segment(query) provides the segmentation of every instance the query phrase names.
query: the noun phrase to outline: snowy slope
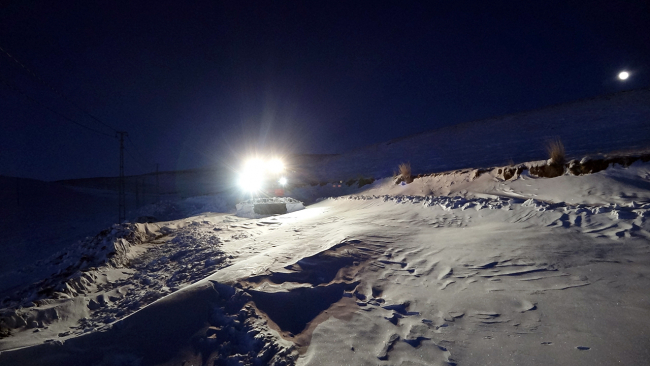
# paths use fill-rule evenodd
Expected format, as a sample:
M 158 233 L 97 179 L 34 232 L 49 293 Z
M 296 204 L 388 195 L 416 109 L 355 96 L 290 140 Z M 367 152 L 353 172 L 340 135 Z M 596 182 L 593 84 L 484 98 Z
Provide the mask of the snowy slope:
M 617 166 L 592 175 L 536 178 L 526 174 L 506 182 L 494 171 L 473 178 L 469 173 L 420 178 L 407 185 L 396 185 L 389 179 L 377 181 L 358 194 L 323 200 L 301 211 L 265 219 L 244 219 L 225 214 L 207 214 L 175 221 L 118 227 L 62 258 L 61 275 L 27 289 L 3 304 L 3 318 L 14 324 L 12 336 L 0 340 L 0 365 L 51 365 L 304 364 L 517 365 L 571 364 L 580 365 L 641 364 L 648 359 L 650 315 L 650 232 L 650 164 L 638 162 L 627 168 Z M 84 249 L 117 244 L 114 256 L 82 260 Z M 41 291 L 48 286 L 58 292 L 56 301 Z
M 41 279 L 57 272 L 58 268 L 45 266 L 38 264 L 52 256 L 57 256 L 67 251 L 70 246 L 88 237 L 92 238 L 100 231 L 110 227 L 117 221 L 117 192 L 86 188 L 82 189 L 66 187 L 56 183 L 25 179 L 0 177 L 0 241 L 0 298 L 7 296 L 22 286 Z M 154 217 L 160 220 L 178 219 L 204 212 L 225 212 L 234 211 L 235 199 L 228 200 L 221 196 L 204 196 L 172 201 L 163 201 L 127 211 L 127 219 L 133 221 L 142 216 Z M 127 208 L 135 208 L 135 196 L 127 195 Z
M 517 163 L 547 158 L 545 148 L 548 139 L 560 138 L 564 143 L 568 156 L 578 158 L 588 154 L 606 153 L 618 150 L 644 149 L 650 147 L 650 88 L 619 93 L 550 107 L 538 110 L 484 120 L 470 122 L 434 130 L 373 145 L 330 159 L 328 163 L 319 166 L 319 179 L 323 181 L 346 180 L 360 176 L 381 177 L 390 176 L 400 163 L 410 162 L 415 174 L 437 172 L 455 169 L 489 167 L 507 164 L 511 160 Z M 398 135 L 400 126 L 395 126 Z
M 0 233 L 0 249 L 4 255 L 0 257 L 0 274 L 6 270 L 18 268 L 27 264 L 36 252 L 49 255 L 79 239 L 94 234 L 117 220 L 117 205 L 116 196 L 109 192 L 84 193 L 52 183 L 28 179 L 0 177 Z
M 639 90 L 438 130 L 369 147 L 302 168 L 303 180 L 330 182 L 292 188 L 289 194 L 312 204 L 302 211 L 263 219 L 248 219 L 232 216 L 237 195 L 232 192 L 148 205 L 128 214 L 131 222 L 140 216 L 153 216 L 157 222 L 113 224 L 115 197 L 97 190 L 74 190 L 35 181 L 26 201 L 15 200 L 15 181 L 2 181 L 3 253 L 0 271 L 0 365 L 294 365 L 346 364 L 365 365 L 543 365 L 554 364 L 579 365 L 644 364 L 650 357 L 650 279 L 650 163 L 639 161 L 626 168 L 617 164 L 595 174 L 540 179 L 526 169 L 507 181 L 499 168 L 484 171 L 479 168 L 545 158 L 544 143 L 548 138 L 561 137 L 571 157 L 615 150 L 642 150 L 650 147 L 650 90 Z M 464 170 L 421 177 L 409 184 L 396 184 L 389 176 L 402 161 L 410 161 L 416 174 L 460 168 Z M 186 192 L 219 191 L 204 174 L 194 188 L 190 173 L 183 182 Z M 383 178 L 361 188 L 344 182 L 361 175 Z
M 357 179 L 361 176 L 379 178 L 392 175 L 400 163 L 410 162 L 415 174 L 438 172 L 468 168 L 481 168 L 504 165 L 511 161 L 516 163 L 546 159 L 546 142 L 559 137 L 564 143 L 569 157 L 580 158 L 585 155 L 650 148 L 650 89 L 640 89 L 553 106 L 537 110 L 483 120 L 469 122 L 391 140 L 334 156 L 320 155 L 291 155 L 284 158 L 293 171 L 290 176 L 291 183 L 336 182 Z M 248 157 L 240 156 L 218 167 L 171 172 L 161 172 L 158 177 L 159 192 L 166 198 L 214 194 L 231 190 L 236 182 L 232 175 L 239 161 Z M 149 203 L 156 197 L 156 173 L 127 177 L 126 188 L 128 192 L 135 192 L 136 184 Z M 62 184 L 100 189 L 115 189 L 118 177 L 63 180 Z M 395 136 L 401 136 L 398 124 L 395 128 Z

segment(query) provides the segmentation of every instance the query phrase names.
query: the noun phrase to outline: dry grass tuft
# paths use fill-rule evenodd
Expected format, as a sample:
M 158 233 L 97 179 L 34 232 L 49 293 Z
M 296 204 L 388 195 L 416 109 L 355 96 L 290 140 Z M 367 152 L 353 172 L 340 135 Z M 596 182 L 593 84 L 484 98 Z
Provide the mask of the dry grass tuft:
M 564 164 L 565 160 L 565 149 L 563 144 L 559 138 L 557 138 L 548 142 L 546 147 L 551 163 L 556 164 Z
M 411 172 L 411 168 L 410 163 L 403 163 L 399 165 L 399 172 L 402 179 L 404 181 L 407 183 L 412 183 L 413 179 Z

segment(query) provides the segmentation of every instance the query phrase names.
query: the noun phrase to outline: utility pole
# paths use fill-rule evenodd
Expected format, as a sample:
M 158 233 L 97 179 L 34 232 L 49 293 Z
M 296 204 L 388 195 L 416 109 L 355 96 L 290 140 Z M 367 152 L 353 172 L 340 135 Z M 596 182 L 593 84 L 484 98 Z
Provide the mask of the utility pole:
M 119 199 L 118 197 L 119 205 L 119 216 L 118 223 L 122 223 L 125 219 L 126 214 L 125 201 L 125 188 L 124 165 L 124 137 L 128 133 L 124 131 L 116 131 L 117 135 L 119 135 L 120 141 L 120 165 L 119 184 L 118 182 L 119 190 Z

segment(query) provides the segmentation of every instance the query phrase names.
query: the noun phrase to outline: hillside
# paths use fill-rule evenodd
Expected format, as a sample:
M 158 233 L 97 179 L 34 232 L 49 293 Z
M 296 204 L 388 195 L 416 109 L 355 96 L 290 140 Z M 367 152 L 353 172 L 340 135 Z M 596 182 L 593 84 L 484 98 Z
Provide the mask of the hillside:
M 344 180 L 360 176 L 383 177 L 391 175 L 401 162 L 410 162 L 415 174 L 445 171 L 457 169 L 487 167 L 505 165 L 510 161 L 517 163 L 547 158 L 545 148 L 548 140 L 559 138 L 564 141 L 568 157 L 580 158 L 589 154 L 607 153 L 620 150 L 647 149 L 650 145 L 650 89 L 642 89 L 593 98 L 522 113 L 466 123 L 434 130 L 373 145 L 343 154 L 318 167 L 318 178 L 325 181 Z M 395 126 L 395 135 L 399 134 L 399 126 Z
M 311 203 L 304 210 L 258 219 L 236 217 L 232 205 L 241 193 L 231 188 L 220 193 L 147 204 L 129 213 L 127 222 L 96 227 L 113 209 L 114 192 L 86 188 L 83 181 L 72 188 L 56 183 L 2 179 L 5 224 L 5 255 L 0 278 L 0 365 L 339 365 L 638 365 L 650 358 L 650 297 L 650 156 L 635 160 L 620 158 L 610 165 L 582 158 L 584 154 L 620 150 L 642 151 L 650 147 L 647 118 L 650 114 L 650 90 L 640 90 L 442 129 L 387 142 L 322 161 L 302 164 L 305 183 L 317 179 L 329 184 L 306 184 L 290 189 L 288 194 Z M 545 162 L 544 142 L 551 137 L 561 137 L 569 155 L 584 162 L 566 167 L 554 178 L 536 175 Z M 416 174 L 461 168 L 465 169 L 421 176 L 409 183 L 390 177 L 398 162 L 410 160 Z M 362 186 L 331 181 L 362 175 L 380 178 Z M 210 181 L 205 174 L 193 191 L 192 179 L 187 178 L 188 192 L 204 192 Z M 599 171 L 584 175 L 581 169 L 592 165 Z M 511 158 L 525 164 L 502 167 Z M 82 233 L 95 228 L 95 235 L 83 238 Z M 142 215 L 150 222 L 135 222 Z

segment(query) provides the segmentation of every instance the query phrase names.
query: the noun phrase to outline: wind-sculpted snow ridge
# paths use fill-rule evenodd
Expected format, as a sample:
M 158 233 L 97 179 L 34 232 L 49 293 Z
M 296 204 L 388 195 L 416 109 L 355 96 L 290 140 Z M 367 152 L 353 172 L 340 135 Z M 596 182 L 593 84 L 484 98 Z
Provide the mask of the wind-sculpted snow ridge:
M 420 204 L 426 207 L 438 206 L 447 211 L 455 209 L 465 210 L 471 208 L 478 210 L 485 208 L 492 209 L 511 209 L 513 205 L 519 204 L 526 207 L 533 207 L 539 211 L 561 208 L 568 210 L 576 210 L 579 212 L 590 212 L 593 214 L 611 212 L 613 218 L 629 218 L 633 216 L 644 217 L 648 217 L 648 212 L 650 209 L 650 203 L 645 203 L 631 202 L 628 206 L 624 206 L 614 203 L 602 205 L 588 205 L 582 204 L 572 205 L 565 202 L 551 203 L 531 198 L 526 200 L 522 199 L 501 197 L 487 198 L 467 198 L 459 196 L 450 197 L 444 196 L 368 195 L 349 195 L 351 196 L 331 197 L 326 198 L 329 200 L 380 200 L 386 202 Z
M 194 362 L 213 365 L 252 364 L 284 366 L 294 364 L 297 355 L 293 344 L 280 338 L 266 327 L 266 320 L 258 315 L 250 304 L 251 295 L 235 287 L 211 281 L 200 281 L 216 271 L 229 265 L 229 261 L 220 247 L 225 243 L 258 236 L 265 224 L 251 225 L 246 222 L 238 226 L 239 219 L 225 215 L 213 215 L 159 224 L 137 224 L 132 230 L 145 238 L 137 245 L 131 245 L 131 252 L 119 268 L 109 263 L 81 272 L 85 279 L 84 288 L 74 296 L 59 299 L 43 298 L 21 307 L 27 299 L 12 303 L 0 311 L 2 323 L 16 333 L 0 342 L 0 350 L 9 350 L 26 345 L 33 345 L 27 357 L 22 351 L 0 352 L 0 365 L 11 365 L 21 359 L 20 364 L 92 365 L 137 364 L 154 364 L 185 354 Z M 35 286 L 31 286 L 20 294 L 34 296 Z M 270 231 L 274 220 L 266 220 Z
M 551 203 L 531 198 L 526 200 L 518 198 L 499 197 L 483 198 L 467 198 L 459 196 L 450 197 L 446 196 L 357 195 L 338 197 L 330 197 L 329 200 L 378 200 L 400 204 L 416 204 L 425 207 L 439 207 L 445 211 L 474 209 L 478 211 L 483 209 L 496 210 L 513 210 L 519 208 L 533 208 L 536 212 L 553 211 L 561 215 L 546 225 L 568 227 L 573 226 L 584 227 L 585 233 L 597 236 L 610 236 L 614 238 L 637 236 L 650 238 L 650 233 L 645 229 L 646 218 L 650 217 L 650 203 L 641 203 L 632 201 L 626 206 L 613 203 L 599 205 L 571 204 L 564 202 Z M 590 222 L 597 216 L 599 217 L 598 222 Z M 523 220 L 521 218 L 516 218 L 514 222 Z
M 58 365 L 63 366 L 90 365 L 103 366 L 126 365 L 188 365 L 254 365 L 287 366 L 294 365 L 298 355 L 292 343 L 281 339 L 266 326 L 266 320 L 257 315 L 250 303 L 250 295 L 237 288 L 213 282 L 205 282 L 200 285 L 186 289 L 155 303 L 130 317 L 123 319 L 103 328 L 101 332 L 93 332 L 81 337 L 66 337 L 48 341 L 32 347 L 13 350 L 9 352 L 0 352 L 0 365 Z
M 32 266 L 18 270 L 26 275 L 38 269 L 51 274 L 47 277 L 23 288 L 16 290 L 0 302 L 0 323 L 12 329 L 47 329 L 49 324 L 56 322 L 62 317 L 84 318 L 89 315 L 86 306 L 93 311 L 94 300 L 89 301 L 83 297 L 86 293 L 99 290 L 105 281 L 99 277 L 101 269 L 121 268 L 128 264 L 132 248 L 146 240 L 147 234 L 139 229 L 133 224 L 116 224 L 112 228 L 104 230 L 94 237 L 80 241 L 44 261 L 39 261 Z M 103 295 L 99 301 L 106 302 L 110 295 Z M 72 315 L 79 308 L 85 309 L 79 313 Z M 116 288 L 116 293 L 120 294 L 120 290 Z
M 47 267 L 53 275 L 29 287 L 31 289 L 16 292 L 10 297 L 2 300 L 2 305 L 16 306 L 16 301 L 21 301 L 20 305 L 25 306 L 29 305 L 33 306 L 33 301 L 45 298 L 61 299 L 73 297 L 85 291 L 94 279 L 94 275 L 89 271 L 104 266 L 119 268 L 124 267 L 129 261 L 129 255 L 132 247 L 141 243 L 147 238 L 146 233 L 138 230 L 135 224 L 115 224 L 112 228 L 104 230 L 94 237 L 83 240 L 55 254 L 45 261 L 38 261 L 34 265 L 18 270 L 18 272 L 28 273 L 38 267 Z M 30 292 L 35 289 L 35 293 Z
M 294 365 L 298 356 L 293 344 L 278 337 L 266 327 L 266 320 L 258 315 L 251 303 L 251 295 L 239 289 L 230 286 L 212 282 L 215 295 L 210 304 L 209 316 L 207 320 L 208 327 L 195 334 L 191 342 L 194 353 L 199 355 L 203 364 L 218 365 L 254 365 L 287 366 Z
M 37 265 L 49 268 L 52 275 L 16 291 L 1 301 L 0 320 L 5 326 L 18 332 L 30 329 L 39 332 L 53 332 L 60 337 L 83 334 L 110 324 L 187 285 L 202 279 L 219 268 L 228 265 L 225 254 L 218 248 L 222 242 L 217 233 L 222 228 L 209 221 L 189 221 L 172 225 L 156 224 L 120 224 L 76 244 Z M 26 274 L 31 269 L 22 269 Z

